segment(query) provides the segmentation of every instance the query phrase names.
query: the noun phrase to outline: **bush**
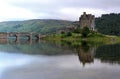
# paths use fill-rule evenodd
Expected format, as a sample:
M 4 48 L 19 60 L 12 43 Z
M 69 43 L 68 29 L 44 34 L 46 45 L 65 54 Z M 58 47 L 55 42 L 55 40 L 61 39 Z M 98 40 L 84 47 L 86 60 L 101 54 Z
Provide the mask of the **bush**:
M 76 33 L 80 33 L 82 31 L 80 29 L 76 29 L 72 32 Z
M 71 32 L 67 32 L 66 36 L 72 36 L 72 33 Z
M 87 37 L 90 32 L 89 28 L 88 27 L 84 27 L 82 30 L 82 37 Z
M 65 34 L 64 30 L 63 32 L 62 30 L 61 34 Z

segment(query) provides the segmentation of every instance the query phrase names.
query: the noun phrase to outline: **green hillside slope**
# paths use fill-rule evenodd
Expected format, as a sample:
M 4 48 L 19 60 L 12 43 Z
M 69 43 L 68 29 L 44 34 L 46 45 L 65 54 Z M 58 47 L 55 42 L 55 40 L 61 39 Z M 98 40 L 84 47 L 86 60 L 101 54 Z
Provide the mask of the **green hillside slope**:
M 61 30 L 65 28 L 67 26 L 69 26 L 73 23 L 71 21 L 59 20 L 44 19 L 35 19 L 33 20 L 19 21 L 12 21 L 4 22 L 0 22 L 0 32 L 29 32 L 38 33 L 47 34 L 56 32 L 57 30 Z

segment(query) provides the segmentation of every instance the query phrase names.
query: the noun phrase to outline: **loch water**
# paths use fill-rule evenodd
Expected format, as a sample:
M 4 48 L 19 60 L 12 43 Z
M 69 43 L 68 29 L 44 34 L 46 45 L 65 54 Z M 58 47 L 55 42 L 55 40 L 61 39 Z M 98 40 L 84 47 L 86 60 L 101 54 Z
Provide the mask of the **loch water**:
M 40 41 L 17 42 L 1 43 L 0 46 L 0 79 L 120 79 L 120 44 L 108 45 L 103 45 L 99 46 L 95 45 L 90 45 L 85 43 L 82 45 L 77 45 L 75 46 L 68 43 L 63 44 L 65 43 L 60 44 L 43 41 L 42 41 L 38 40 Z

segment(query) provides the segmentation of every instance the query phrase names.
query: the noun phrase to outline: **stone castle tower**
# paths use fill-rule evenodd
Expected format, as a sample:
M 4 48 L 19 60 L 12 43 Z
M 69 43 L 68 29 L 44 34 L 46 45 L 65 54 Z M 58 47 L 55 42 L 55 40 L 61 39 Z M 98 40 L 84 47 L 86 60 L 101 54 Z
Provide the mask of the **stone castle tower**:
M 95 16 L 91 14 L 86 14 L 86 12 L 84 12 L 83 15 L 81 15 L 80 19 L 79 17 L 80 29 L 82 29 L 83 27 L 87 27 L 91 30 L 94 30 L 95 28 Z

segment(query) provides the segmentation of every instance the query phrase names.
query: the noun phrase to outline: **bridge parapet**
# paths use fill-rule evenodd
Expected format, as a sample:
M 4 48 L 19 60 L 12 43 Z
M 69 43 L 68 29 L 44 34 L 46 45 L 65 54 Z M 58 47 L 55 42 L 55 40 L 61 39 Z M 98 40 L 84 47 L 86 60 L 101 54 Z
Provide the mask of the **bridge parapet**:
M 38 40 L 40 38 L 40 34 L 35 33 L 23 32 L 0 32 L 0 39 L 8 39 L 10 37 L 16 37 L 16 39 L 20 39 L 20 37 L 24 36 L 28 37 L 29 40 L 32 40 L 32 38 L 37 37 Z

